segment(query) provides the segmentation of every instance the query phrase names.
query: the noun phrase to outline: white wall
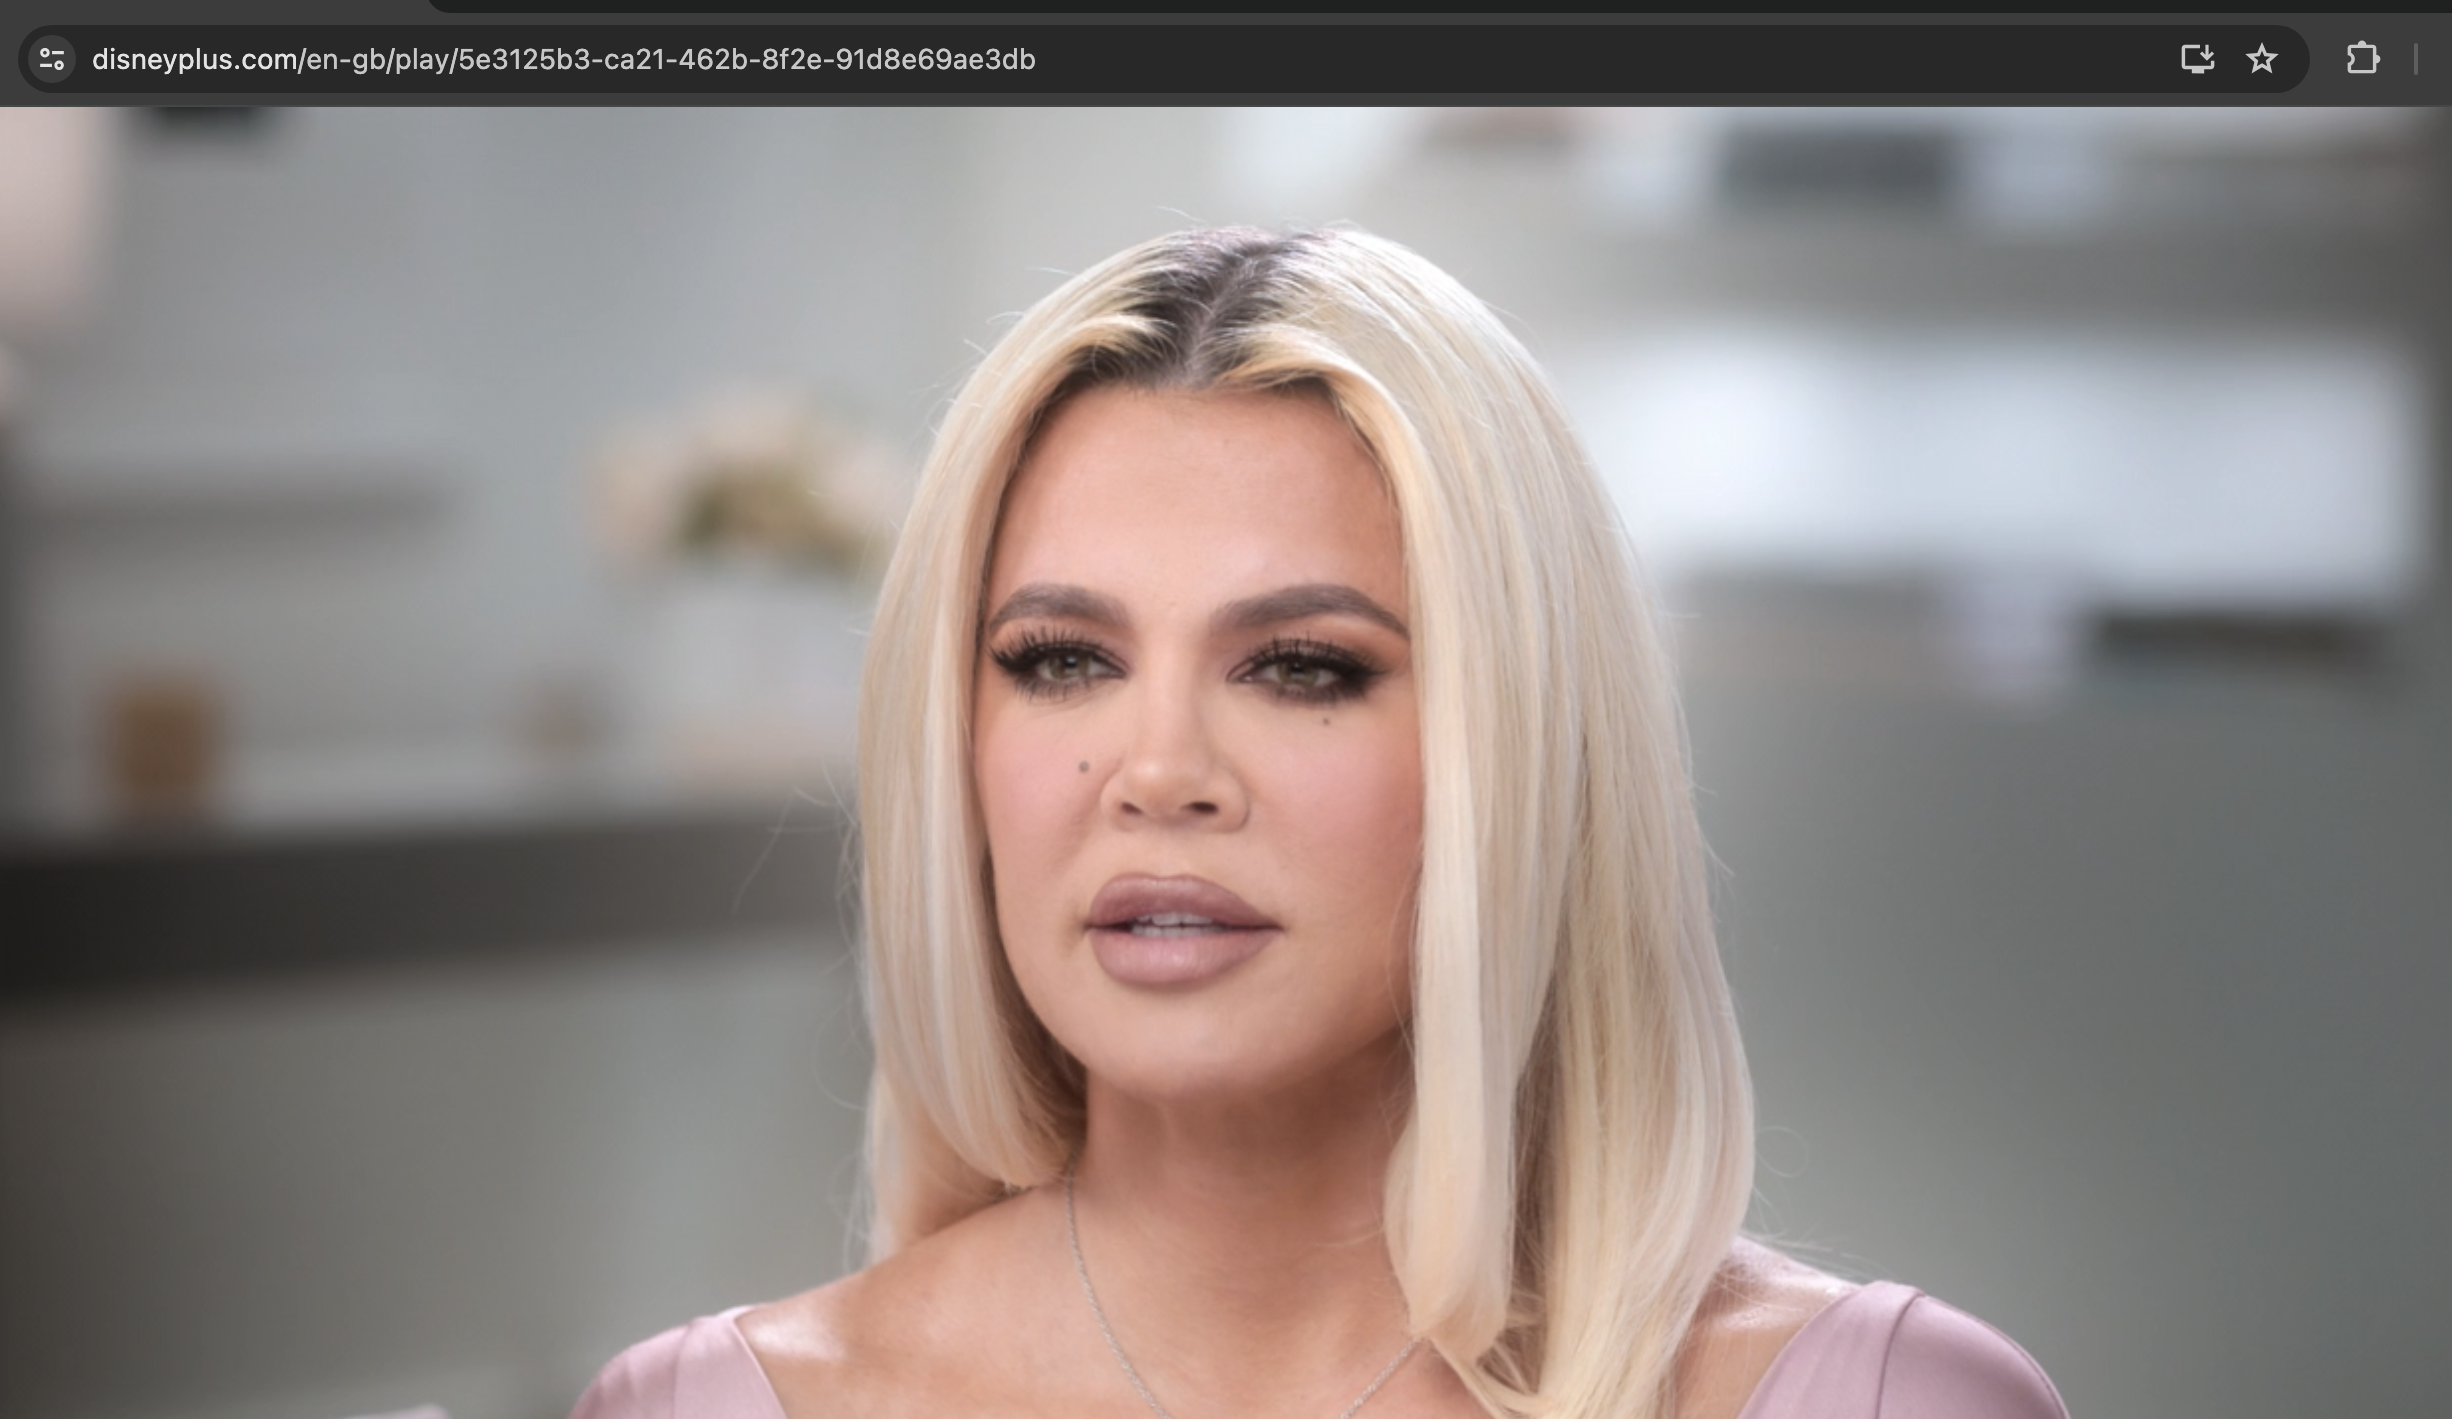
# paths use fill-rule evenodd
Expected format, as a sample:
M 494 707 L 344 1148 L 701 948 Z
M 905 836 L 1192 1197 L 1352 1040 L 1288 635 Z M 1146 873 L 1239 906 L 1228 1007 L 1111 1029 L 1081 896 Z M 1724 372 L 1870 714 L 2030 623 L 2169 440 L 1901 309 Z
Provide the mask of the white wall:
M 501 738 L 539 684 L 558 677 L 608 678 L 621 649 L 588 531 L 585 473 L 596 448 L 625 421 L 678 415 L 712 390 L 751 380 L 819 390 L 915 447 L 966 353 L 952 325 L 954 166 L 964 160 L 953 117 L 879 110 L 355 110 L 274 112 L 253 136 L 171 136 L 128 112 L 115 230 L 91 327 L 35 364 L 19 458 L 29 483 L 36 751 L 50 768 L 85 757 L 98 698 L 116 676 L 159 666 L 208 669 L 227 697 L 234 734 L 245 745 Z

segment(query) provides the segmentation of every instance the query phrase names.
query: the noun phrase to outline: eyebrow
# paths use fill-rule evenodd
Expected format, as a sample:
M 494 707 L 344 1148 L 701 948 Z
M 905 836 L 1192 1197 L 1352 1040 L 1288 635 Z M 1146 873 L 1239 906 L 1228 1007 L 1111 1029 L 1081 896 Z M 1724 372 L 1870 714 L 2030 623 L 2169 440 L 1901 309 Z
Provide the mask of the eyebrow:
M 1228 603 L 1212 617 L 1213 628 L 1249 631 L 1316 616 L 1346 615 L 1374 623 L 1409 641 L 1409 631 L 1402 620 L 1357 589 L 1342 584 L 1316 583 L 1299 585 Z
M 1376 624 L 1409 641 L 1409 631 L 1402 620 L 1359 590 L 1341 583 L 1300 584 L 1225 604 L 1212 617 L 1212 629 L 1250 631 L 1317 616 L 1346 615 Z M 981 634 L 990 636 L 1010 621 L 1033 617 L 1079 621 L 1119 631 L 1131 620 L 1119 600 L 1074 584 L 1032 583 L 1016 590 L 988 620 Z
M 981 634 L 990 635 L 1010 621 L 1033 617 L 1081 621 L 1115 630 L 1126 628 L 1130 619 L 1117 599 L 1073 584 L 1030 583 L 1015 591 L 988 620 Z

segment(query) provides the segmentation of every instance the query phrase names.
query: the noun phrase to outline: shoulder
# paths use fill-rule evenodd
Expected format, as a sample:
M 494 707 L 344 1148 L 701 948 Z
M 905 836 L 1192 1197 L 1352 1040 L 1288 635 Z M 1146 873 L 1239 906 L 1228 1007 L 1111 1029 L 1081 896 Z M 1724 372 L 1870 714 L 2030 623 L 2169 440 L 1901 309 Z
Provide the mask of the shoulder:
M 1879 1416 L 1889 1419 L 2066 1419 L 2066 1409 L 2044 1371 L 2019 1345 L 1989 1324 L 1934 1298 L 1916 1293 L 1902 1306 L 1888 1343 L 1883 1370 Z
M 1828 1306 L 1790 1340 L 1766 1373 L 1741 1419 L 2067 1419 L 2059 1397 L 2037 1363 L 1998 1330 L 1909 1286 L 1882 1281 L 1856 1289 Z
M 892 1359 L 870 1325 L 880 1299 L 877 1273 L 859 1272 L 812 1291 L 750 1309 L 738 1317 L 737 1328 L 769 1379 L 782 1413 L 802 1419 L 854 1411 L 843 1407 L 847 1396 Z
M 975 1214 L 871 1267 L 818 1289 L 740 1313 L 736 1329 L 767 1377 L 780 1409 L 772 1419 L 830 1419 L 838 1414 L 883 1419 L 1000 1409 L 1013 1393 L 1046 1384 L 1043 1360 L 1058 1339 L 1048 1333 L 1063 1295 L 1047 1290 L 1048 1278 L 1069 1279 L 1069 1261 L 1060 1253 L 1017 1255 L 1035 1242 L 1044 1247 L 1062 1233 L 1051 1228 L 1046 1198 L 1024 1193 Z
M 627 1348 L 604 1367 L 576 1405 L 571 1419 L 675 1419 L 679 1416 L 722 1415 L 730 1419 L 783 1419 L 781 1410 L 757 1360 L 734 1323 L 737 1311 L 697 1319 Z
M 1692 1320 L 1679 1362 L 1679 1419 L 1754 1419 L 1747 1402 L 1789 1344 L 1823 1312 L 1857 1289 L 1849 1283 L 1741 1236 L 1735 1243 Z

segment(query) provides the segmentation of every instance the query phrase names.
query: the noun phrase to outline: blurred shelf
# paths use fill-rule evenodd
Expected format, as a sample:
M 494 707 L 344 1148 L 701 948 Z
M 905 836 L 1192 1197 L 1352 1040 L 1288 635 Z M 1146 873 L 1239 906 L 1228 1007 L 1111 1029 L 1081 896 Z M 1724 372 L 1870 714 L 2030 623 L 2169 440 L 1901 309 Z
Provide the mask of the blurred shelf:
M 777 785 L 759 792 L 656 778 L 495 773 L 501 756 L 465 754 L 359 756 L 360 762 L 295 760 L 223 799 L 212 817 L 147 824 L 113 822 L 95 812 L 56 811 L 0 829 L 0 1002 L 180 987 L 233 978 L 446 958 L 512 959 L 534 951 L 642 940 L 696 940 L 750 929 L 807 927 L 815 940 L 834 935 L 851 815 L 831 799 Z

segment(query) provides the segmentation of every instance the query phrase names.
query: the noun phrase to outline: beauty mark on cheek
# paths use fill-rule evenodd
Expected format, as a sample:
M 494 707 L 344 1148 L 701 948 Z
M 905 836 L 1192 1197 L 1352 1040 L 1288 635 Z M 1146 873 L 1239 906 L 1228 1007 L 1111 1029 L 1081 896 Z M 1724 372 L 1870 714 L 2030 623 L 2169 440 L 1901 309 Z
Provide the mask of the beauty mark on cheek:
M 1087 773 L 1089 769 L 1089 765 L 1087 761 L 1081 761 L 1078 766 L 1078 772 Z

